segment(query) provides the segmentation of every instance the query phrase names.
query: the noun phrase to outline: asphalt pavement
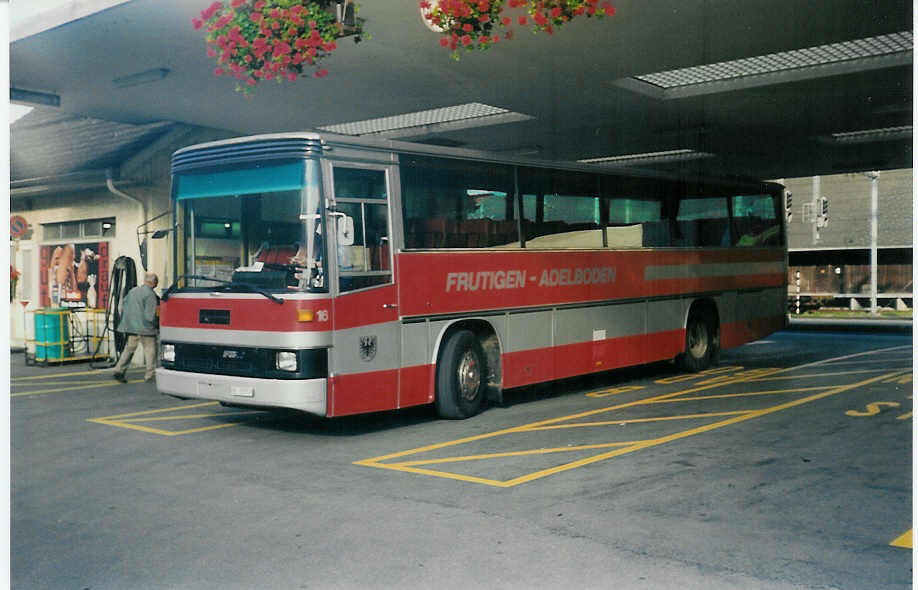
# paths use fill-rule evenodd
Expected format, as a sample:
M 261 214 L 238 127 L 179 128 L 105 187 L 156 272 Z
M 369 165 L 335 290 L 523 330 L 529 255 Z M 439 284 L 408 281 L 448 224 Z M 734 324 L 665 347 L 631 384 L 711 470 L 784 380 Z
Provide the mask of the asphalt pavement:
M 828 331 L 795 328 L 723 354 L 718 367 L 701 374 L 684 374 L 665 363 L 511 391 L 504 403 L 465 421 L 439 421 L 428 407 L 331 420 L 289 412 L 263 412 L 164 397 L 133 368 L 123 386 L 106 370 L 89 370 L 85 363 L 48 367 L 24 366 L 21 354 L 11 357 L 11 584 L 13 588 L 119 589 L 124 588 L 412 588 L 837 589 L 912 588 L 912 331 L 876 331 L 860 326 Z

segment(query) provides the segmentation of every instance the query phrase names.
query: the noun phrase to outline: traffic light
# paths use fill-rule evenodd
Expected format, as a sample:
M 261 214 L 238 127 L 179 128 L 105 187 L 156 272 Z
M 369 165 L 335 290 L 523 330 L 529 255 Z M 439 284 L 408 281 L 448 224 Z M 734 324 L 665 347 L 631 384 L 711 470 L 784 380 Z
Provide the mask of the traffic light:
M 822 228 L 827 226 L 828 222 L 828 198 L 824 197 L 820 197 L 818 205 L 817 227 Z

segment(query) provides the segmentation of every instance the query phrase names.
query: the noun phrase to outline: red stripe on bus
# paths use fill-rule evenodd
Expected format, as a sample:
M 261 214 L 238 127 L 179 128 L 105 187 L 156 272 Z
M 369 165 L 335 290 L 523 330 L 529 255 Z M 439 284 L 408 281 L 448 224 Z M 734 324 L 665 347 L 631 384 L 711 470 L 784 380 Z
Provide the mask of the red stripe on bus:
M 292 332 L 327 331 L 331 329 L 331 299 L 317 300 L 287 300 L 279 305 L 267 299 L 232 299 L 223 297 L 215 298 L 185 298 L 173 297 L 162 303 L 160 309 L 160 325 L 165 327 Z M 228 324 L 201 323 L 201 310 L 229 310 L 230 320 Z M 313 310 L 313 321 L 305 322 L 298 321 L 298 310 Z M 318 312 L 325 311 L 324 315 Z
M 427 404 L 434 402 L 435 382 L 435 366 L 431 364 L 402 368 L 400 373 L 399 394 L 399 400 L 398 407 L 404 407 Z
M 398 392 L 398 369 L 391 370 L 341 375 L 336 375 L 328 380 L 328 395 L 327 416 L 331 417 L 388 410 L 397 408 Z
M 503 354 L 502 360 L 503 388 L 510 388 L 671 359 L 684 351 L 685 329 L 680 329 L 649 334 L 584 342 Z M 340 416 L 427 404 L 434 402 L 436 366 L 432 364 L 362 374 L 338 375 L 330 379 L 328 416 Z M 754 341 L 783 328 L 784 316 L 775 316 L 748 321 L 721 324 L 721 345 L 726 348 Z
M 715 250 L 687 252 L 661 251 L 622 251 L 518 252 L 432 252 L 399 254 L 400 312 L 402 316 L 414 316 L 606 301 L 752 288 L 784 287 L 787 277 L 781 272 L 732 273 L 720 276 L 645 280 L 645 272 L 649 266 L 669 266 L 769 262 L 783 264 L 783 252 L 768 250 Z
M 506 354 L 503 357 L 503 386 L 507 388 L 523 386 L 545 381 L 570 377 L 674 358 L 684 349 L 685 330 L 673 330 L 656 333 L 585 342 Z

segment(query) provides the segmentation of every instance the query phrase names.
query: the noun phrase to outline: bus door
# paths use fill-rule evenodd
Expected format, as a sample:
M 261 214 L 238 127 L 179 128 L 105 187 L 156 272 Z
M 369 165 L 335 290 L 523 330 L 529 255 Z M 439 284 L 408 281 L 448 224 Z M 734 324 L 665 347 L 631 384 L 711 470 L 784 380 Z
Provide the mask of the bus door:
M 330 355 L 331 381 L 328 412 L 331 416 L 398 408 L 400 349 L 400 331 L 397 288 L 394 282 L 393 254 L 391 246 L 390 185 L 395 174 L 395 167 L 376 165 L 325 163 L 326 194 L 332 195 L 328 214 L 329 242 L 329 257 L 334 258 L 333 289 L 336 295 L 333 305 L 333 344 Z

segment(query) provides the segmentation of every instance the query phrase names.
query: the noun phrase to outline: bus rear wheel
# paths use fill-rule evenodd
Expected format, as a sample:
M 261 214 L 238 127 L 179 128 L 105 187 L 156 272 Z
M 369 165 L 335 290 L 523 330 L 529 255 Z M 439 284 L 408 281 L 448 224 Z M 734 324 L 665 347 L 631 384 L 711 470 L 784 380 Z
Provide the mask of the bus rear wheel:
M 459 330 L 449 336 L 442 349 L 437 366 L 435 407 L 439 416 L 448 419 L 463 419 L 474 415 L 479 411 L 485 395 L 487 373 L 484 353 L 476 336 L 470 330 Z
M 682 369 L 692 372 L 697 372 L 710 367 L 716 357 L 717 340 L 715 328 L 712 321 L 704 314 L 695 313 L 691 315 L 687 323 L 686 334 L 685 351 L 677 359 L 677 363 Z

